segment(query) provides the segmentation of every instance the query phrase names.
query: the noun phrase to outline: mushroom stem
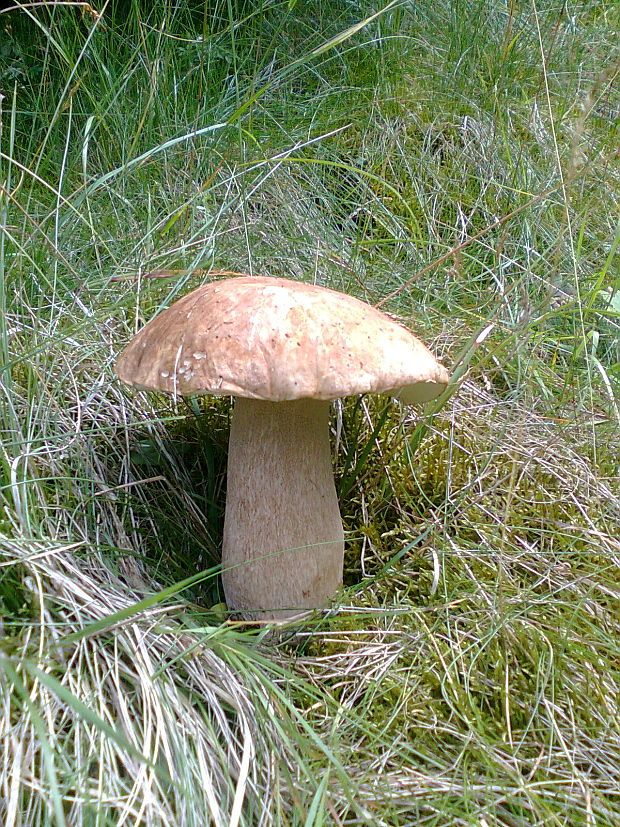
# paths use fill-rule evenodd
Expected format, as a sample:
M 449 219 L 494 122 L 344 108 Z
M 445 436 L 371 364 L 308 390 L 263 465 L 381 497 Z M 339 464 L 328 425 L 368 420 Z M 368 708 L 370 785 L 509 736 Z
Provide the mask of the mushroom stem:
M 329 402 L 307 399 L 283 402 L 271 402 L 236 398 L 230 435 L 222 565 L 224 590 L 229 608 L 242 614 L 246 619 L 283 620 L 303 614 L 305 610 L 325 605 L 342 583 L 344 536 L 332 471 L 329 435 Z

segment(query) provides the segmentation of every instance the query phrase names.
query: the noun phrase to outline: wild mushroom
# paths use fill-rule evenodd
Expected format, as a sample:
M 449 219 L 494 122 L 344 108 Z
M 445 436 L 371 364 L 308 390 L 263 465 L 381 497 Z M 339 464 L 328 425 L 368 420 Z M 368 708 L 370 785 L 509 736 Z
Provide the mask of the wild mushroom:
M 227 492 L 222 559 L 224 591 L 229 608 L 249 618 L 282 620 L 327 603 L 342 582 L 344 536 L 331 465 L 328 419 L 330 399 L 373 391 L 395 395 L 406 404 L 424 402 L 437 396 L 447 384 L 448 372 L 412 333 L 380 311 L 353 297 L 319 286 L 277 278 L 244 276 L 209 283 L 196 289 L 159 314 L 138 333 L 118 358 L 116 371 L 120 379 L 138 388 L 184 395 L 215 394 L 237 396 L 230 432 Z

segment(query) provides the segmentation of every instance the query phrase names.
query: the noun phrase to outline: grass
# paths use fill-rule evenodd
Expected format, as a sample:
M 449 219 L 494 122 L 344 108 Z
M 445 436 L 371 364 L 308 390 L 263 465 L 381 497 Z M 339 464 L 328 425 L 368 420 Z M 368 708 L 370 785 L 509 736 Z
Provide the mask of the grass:
M 549 825 L 612 825 L 620 822 L 619 605 L 620 590 L 618 172 L 618 6 L 611 2 L 396 2 L 382 9 L 335 0 L 328 4 L 212 2 L 143 4 L 129 0 L 99 7 L 53 3 L 0 12 L 0 429 L 0 749 L 0 820 L 7 825 Z M 416 412 L 379 399 L 346 400 L 334 406 L 334 456 L 347 539 L 345 586 L 331 608 L 283 640 L 227 621 L 218 579 L 229 401 L 188 402 L 130 392 L 113 379 L 114 357 L 136 328 L 215 270 L 247 271 L 319 282 L 352 293 L 401 317 L 429 342 L 459 380 L 441 403 Z

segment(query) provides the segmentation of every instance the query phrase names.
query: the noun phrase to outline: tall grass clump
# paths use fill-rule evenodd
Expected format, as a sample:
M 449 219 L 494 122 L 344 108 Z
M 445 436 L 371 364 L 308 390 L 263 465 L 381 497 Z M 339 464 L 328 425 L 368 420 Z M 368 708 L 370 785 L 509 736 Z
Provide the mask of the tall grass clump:
M 105 3 L 18 3 L 0 10 L 0 820 L 7 825 L 503 825 L 611 825 L 619 823 L 620 337 L 618 116 L 619 8 L 615 2 L 396 1 L 379 8 L 363 2 L 117 1 Z M 374 303 L 410 324 L 451 369 L 455 380 L 441 400 L 418 412 L 375 397 L 337 403 L 332 421 L 336 472 L 347 536 L 345 587 L 329 608 L 287 635 L 240 625 L 225 612 L 218 574 L 229 412 L 228 400 L 177 400 L 127 391 L 113 377 L 116 353 L 146 320 L 188 290 L 224 271 L 277 275 L 329 285 Z

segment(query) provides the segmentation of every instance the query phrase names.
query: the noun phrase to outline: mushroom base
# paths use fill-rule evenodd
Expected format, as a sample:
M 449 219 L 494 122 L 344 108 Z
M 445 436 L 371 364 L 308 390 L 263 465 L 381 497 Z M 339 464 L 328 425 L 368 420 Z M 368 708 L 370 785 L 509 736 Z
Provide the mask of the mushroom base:
M 329 439 L 329 402 L 305 399 L 286 402 L 268 402 L 237 398 L 231 426 L 222 562 L 224 591 L 229 609 L 251 620 L 287 620 L 327 604 L 342 582 L 344 546 L 344 534 L 333 477 Z

